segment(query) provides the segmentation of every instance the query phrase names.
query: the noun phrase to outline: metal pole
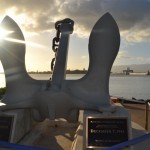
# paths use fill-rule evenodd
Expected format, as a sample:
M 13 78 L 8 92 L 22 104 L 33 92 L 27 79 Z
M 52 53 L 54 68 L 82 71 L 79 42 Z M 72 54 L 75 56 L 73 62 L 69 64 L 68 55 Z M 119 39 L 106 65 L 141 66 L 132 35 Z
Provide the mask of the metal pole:
M 149 119 L 148 118 L 149 114 L 149 110 L 150 100 L 146 100 L 145 113 L 145 129 L 148 130 L 148 125 Z

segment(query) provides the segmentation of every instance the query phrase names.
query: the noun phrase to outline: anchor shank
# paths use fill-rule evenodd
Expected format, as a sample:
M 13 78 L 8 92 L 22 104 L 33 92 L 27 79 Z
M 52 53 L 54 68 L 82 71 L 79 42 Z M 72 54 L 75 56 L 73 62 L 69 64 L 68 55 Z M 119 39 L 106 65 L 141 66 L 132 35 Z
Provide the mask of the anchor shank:
M 60 42 L 60 44 L 57 51 L 56 57 L 56 61 L 53 72 L 52 76 L 52 80 L 51 84 L 52 84 L 51 88 L 54 89 L 60 89 L 62 84 L 62 82 L 65 78 L 66 74 L 65 75 L 66 70 L 67 60 L 68 50 L 68 46 L 70 34 L 71 34 L 73 30 L 73 26 L 72 24 L 64 23 L 60 26 L 61 35 Z

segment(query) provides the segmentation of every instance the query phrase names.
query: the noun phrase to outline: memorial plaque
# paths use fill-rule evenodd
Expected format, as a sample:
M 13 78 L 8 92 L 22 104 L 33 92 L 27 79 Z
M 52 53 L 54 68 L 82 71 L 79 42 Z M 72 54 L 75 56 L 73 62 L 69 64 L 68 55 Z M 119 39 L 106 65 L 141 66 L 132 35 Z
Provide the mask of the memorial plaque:
M 0 116 L 0 140 L 5 141 L 9 141 L 11 136 L 12 128 L 14 117 L 12 116 Z
M 112 118 L 106 118 L 90 117 L 86 117 L 86 148 L 96 148 L 105 147 L 109 147 L 114 145 L 128 140 L 128 133 L 127 118 L 120 118 L 116 117 Z

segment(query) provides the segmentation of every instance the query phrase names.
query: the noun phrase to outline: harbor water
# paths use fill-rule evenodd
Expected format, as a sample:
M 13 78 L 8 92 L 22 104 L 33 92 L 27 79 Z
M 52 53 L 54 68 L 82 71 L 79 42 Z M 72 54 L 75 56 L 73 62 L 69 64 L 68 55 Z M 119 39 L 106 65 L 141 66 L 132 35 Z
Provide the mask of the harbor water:
M 143 75 L 138 76 L 134 76 L 118 75 L 111 75 L 110 77 L 110 81 L 109 88 L 110 94 L 111 96 L 115 96 L 127 98 L 131 98 L 133 97 L 137 99 L 143 99 L 145 100 L 150 99 L 150 76 Z M 48 80 L 50 77 L 50 75 L 48 74 L 30 74 L 31 77 L 38 80 Z M 70 80 L 74 80 L 82 78 L 85 75 L 81 74 L 67 74 L 66 79 Z M 4 74 L 0 74 L 0 87 L 5 87 L 5 78 Z

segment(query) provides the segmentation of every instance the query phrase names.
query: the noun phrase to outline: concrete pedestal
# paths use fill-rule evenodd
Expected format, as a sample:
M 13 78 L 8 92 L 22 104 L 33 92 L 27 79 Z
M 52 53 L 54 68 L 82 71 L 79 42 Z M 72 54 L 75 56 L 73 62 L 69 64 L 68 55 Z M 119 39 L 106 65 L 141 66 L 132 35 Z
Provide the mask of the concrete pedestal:
M 83 142 L 84 144 L 83 138 L 84 134 L 83 129 L 83 111 L 80 112 L 80 117 L 79 119 L 81 123 L 80 124 L 76 132 L 75 139 L 72 145 L 72 149 L 70 150 L 83 150 Z M 147 131 L 136 123 L 132 122 L 132 135 L 133 137 L 131 138 L 135 138 L 143 135 L 147 133 Z M 150 148 L 150 139 L 147 139 L 147 140 L 140 142 L 132 146 L 132 149 L 135 150 L 149 150 Z M 129 150 L 129 148 L 125 148 L 122 150 Z M 90 149 L 93 150 L 94 150 L 94 148 Z
M 102 150 L 106 147 L 109 147 L 131 139 L 132 138 L 131 123 L 131 119 L 130 115 L 124 107 L 120 106 L 116 106 L 116 108 L 115 112 L 111 113 L 112 112 L 106 112 L 100 113 L 96 111 L 90 111 L 86 110 L 84 111 L 83 120 L 83 150 L 93 149 L 98 150 Z
M 33 121 L 32 120 L 31 113 L 30 109 L 14 109 L 16 110 L 12 110 L 1 112 L 0 111 L 0 116 L 7 117 L 12 117 L 10 133 L 9 138 L 9 142 L 13 143 L 17 143 L 21 138 L 31 130 Z
M 5 112 L 5 114 L 7 113 L 12 115 L 13 114 L 19 117 L 16 117 L 16 124 L 14 121 L 13 127 L 15 126 L 15 128 L 13 128 L 13 133 L 11 137 L 12 137 L 13 141 L 11 142 L 15 143 L 19 140 L 18 144 L 44 148 L 50 149 L 65 150 L 83 150 L 83 111 L 80 112 L 80 116 L 79 118 L 80 124 L 72 124 L 67 122 L 63 120 L 59 120 L 53 121 L 47 119 L 41 123 L 37 123 L 28 134 L 25 134 L 30 130 L 31 125 L 29 128 L 29 126 L 32 121 L 31 117 L 30 112 L 29 110 L 14 110 L 12 111 Z M 137 124 L 133 122 L 132 123 L 132 132 L 133 138 L 135 138 L 145 134 L 146 132 L 142 127 Z M 137 144 L 133 145 L 134 150 L 149 150 L 150 144 L 150 139 L 148 139 L 144 141 Z M 1 148 L 0 149 L 1 150 L 5 150 L 7 149 Z M 124 149 L 122 150 L 126 150 L 128 149 Z M 24 136 L 23 137 L 23 138 L 20 137 Z M 21 140 L 18 139 L 22 138 L 21 139 Z

